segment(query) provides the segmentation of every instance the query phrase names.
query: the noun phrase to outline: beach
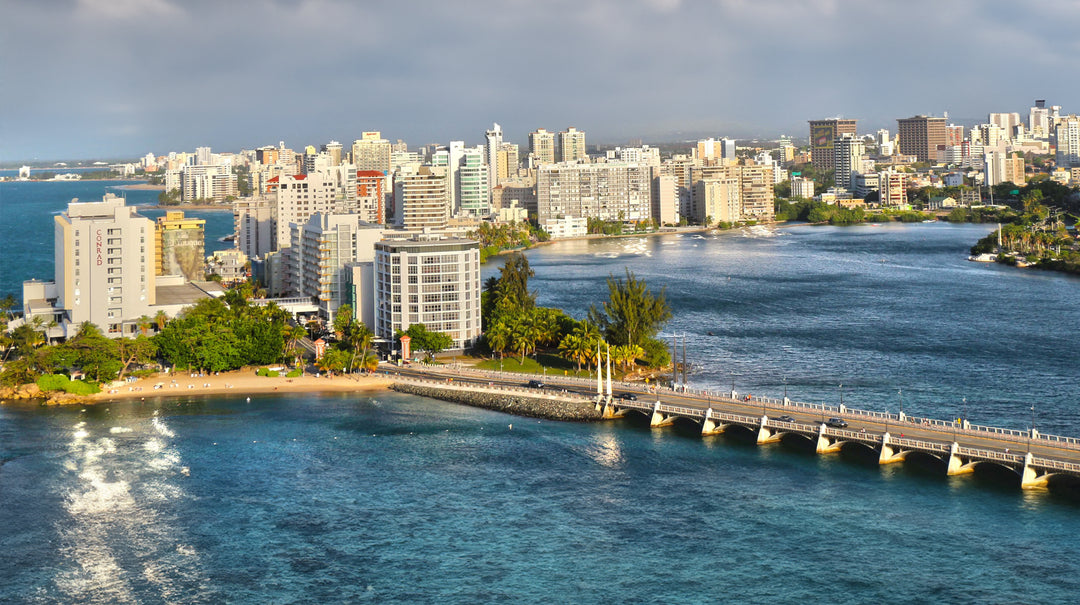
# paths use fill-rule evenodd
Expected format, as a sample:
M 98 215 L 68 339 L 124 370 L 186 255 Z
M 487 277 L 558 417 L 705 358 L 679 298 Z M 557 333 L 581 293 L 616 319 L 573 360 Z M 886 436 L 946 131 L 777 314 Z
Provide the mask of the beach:
M 265 393 L 362 392 L 385 390 L 391 382 L 384 376 L 377 374 L 350 376 L 317 376 L 310 374 L 293 378 L 282 376 L 275 377 L 257 376 L 253 368 L 215 374 L 198 375 L 183 371 L 167 372 L 106 388 L 102 392 L 85 398 L 84 402 L 93 403 L 132 398 L 192 395 L 217 395 Z

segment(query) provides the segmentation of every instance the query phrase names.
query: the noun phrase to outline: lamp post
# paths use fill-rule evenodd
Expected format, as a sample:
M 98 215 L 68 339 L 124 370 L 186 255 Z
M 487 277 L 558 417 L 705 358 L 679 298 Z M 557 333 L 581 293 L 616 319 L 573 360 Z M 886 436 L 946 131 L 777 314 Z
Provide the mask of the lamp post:
M 837 387 L 839 388 L 840 402 L 840 408 L 842 411 L 843 407 L 843 392 L 842 387 L 843 387 L 842 383 Z
M 902 392 L 902 388 L 898 388 L 899 411 L 899 418 L 903 421 L 903 407 Z
M 966 410 L 966 396 L 962 400 L 962 405 L 961 428 L 966 430 L 968 422 Z
M 784 391 L 784 398 L 785 404 L 786 406 L 788 394 L 787 391 L 786 376 L 783 377 Z

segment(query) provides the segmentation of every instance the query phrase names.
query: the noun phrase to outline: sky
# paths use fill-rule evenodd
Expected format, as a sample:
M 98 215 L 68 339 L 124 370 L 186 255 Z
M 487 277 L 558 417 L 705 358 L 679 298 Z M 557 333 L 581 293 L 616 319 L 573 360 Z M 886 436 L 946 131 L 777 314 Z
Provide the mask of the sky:
M 838 116 L 858 119 L 860 133 L 895 127 L 897 117 L 947 114 L 955 123 L 985 121 L 987 112 L 1026 112 L 1036 98 L 1079 113 L 1080 0 L 569 0 L 0 0 L 0 161 L 135 157 L 210 146 L 217 152 L 284 143 L 295 150 L 336 140 L 347 145 L 368 129 L 415 146 L 455 140 L 477 145 L 493 122 L 501 123 L 506 140 L 523 143 L 536 127 L 558 132 L 571 125 L 586 131 L 588 143 L 666 142 L 705 137 L 807 137 L 807 120 Z

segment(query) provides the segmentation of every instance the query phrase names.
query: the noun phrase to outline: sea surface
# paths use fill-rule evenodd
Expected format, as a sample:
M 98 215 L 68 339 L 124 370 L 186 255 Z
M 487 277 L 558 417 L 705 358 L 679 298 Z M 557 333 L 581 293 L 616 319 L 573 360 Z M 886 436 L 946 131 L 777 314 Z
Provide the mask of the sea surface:
M 883 467 L 852 452 L 820 457 L 795 444 L 755 445 L 737 434 L 703 438 L 681 428 L 651 429 L 632 419 L 591 425 L 538 421 L 395 393 L 202 397 L 112 403 L 85 407 L 0 406 L 0 603 L 593 603 L 779 602 L 784 603 L 1072 603 L 1080 592 L 1080 504 L 1071 496 L 1018 489 L 1015 480 L 991 473 L 948 478 L 940 466 L 914 462 Z M 990 226 L 917 225 L 762 229 L 711 235 L 559 243 L 528 252 L 540 304 L 564 307 L 577 316 L 606 297 L 606 278 L 629 268 L 655 288 L 665 287 L 675 315 L 664 333 L 686 334 L 690 385 L 748 392 L 836 403 L 841 389 L 847 406 L 897 410 L 900 388 L 906 412 L 944 417 L 965 412 L 973 422 L 1027 428 L 1034 402 L 1039 431 L 1080 436 L 1080 388 L 1076 380 L 1080 279 L 965 261 L 967 250 Z
M 54 280 L 54 216 L 66 210 L 69 202 L 76 197 L 81 201 L 100 201 L 106 193 L 112 193 L 126 198 L 129 205 L 139 206 L 156 205 L 159 190 L 124 189 L 125 185 L 140 184 L 146 181 L 111 181 L 23 181 L 0 182 L 0 297 L 10 294 L 21 302 L 23 281 L 31 279 Z M 233 218 L 230 210 L 190 210 L 186 216 L 206 219 L 205 246 L 206 254 L 232 247 L 232 243 L 219 242 L 220 238 L 233 232 Z M 165 210 L 139 209 L 141 214 L 153 220 L 164 215 Z

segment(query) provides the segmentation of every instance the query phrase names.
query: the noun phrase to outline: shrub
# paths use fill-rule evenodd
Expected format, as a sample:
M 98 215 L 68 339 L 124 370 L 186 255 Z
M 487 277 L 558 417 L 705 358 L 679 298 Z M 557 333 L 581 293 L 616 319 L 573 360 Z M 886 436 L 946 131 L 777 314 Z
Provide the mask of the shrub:
M 303 373 L 301 368 L 295 368 L 291 370 L 286 374 L 286 378 L 293 378 L 300 377 Z
M 257 376 L 271 377 L 275 377 L 279 376 L 279 371 L 271 370 L 267 368 L 259 368 L 256 373 Z
M 75 381 L 71 381 L 66 375 L 58 374 L 48 374 L 40 377 L 37 381 L 38 386 L 43 391 L 62 391 L 73 394 L 80 395 L 88 395 L 100 392 L 100 388 L 98 384 L 93 382 Z

